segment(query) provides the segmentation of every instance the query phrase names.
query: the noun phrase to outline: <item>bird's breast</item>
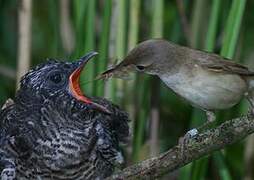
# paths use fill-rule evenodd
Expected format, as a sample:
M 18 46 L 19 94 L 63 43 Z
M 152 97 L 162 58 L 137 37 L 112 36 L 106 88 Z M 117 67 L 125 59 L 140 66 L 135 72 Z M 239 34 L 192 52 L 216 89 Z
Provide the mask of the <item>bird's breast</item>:
M 27 177 L 31 177 L 32 175 L 35 177 L 40 177 L 43 179 L 85 179 L 85 177 L 93 177 L 95 172 L 94 170 L 97 159 L 95 150 L 93 149 L 97 140 L 95 136 L 91 136 L 82 131 L 66 129 L 60 129 L 54 132 L 54 135 L 49 136 L 52 138 L 44 139 L 37 139 L 36 146 L 33 153 L 29 159 L 23 165 L 23 162 L 19 162 L 19 163 L 23 169 L 29 164 L 31 165 L 30 170 L 25 173 Z M 18 172 L 24 173 L 22 169 Z
M 163 82 L 176 93 L 188 101 L 195 106 L 199 107 L 199 108 L 208 110 L 225 109 L 231 107 L 240 101 L 243 95 L 247 90 L 247 86 L 245 81 L 238 75 L 234 74 L 227 74 L 212 72 L 205 70 L 200 67 L 196 65 L 191 69 L 185 68 L 181 68 L 180 71 L 172 75 L 164 74 L 160 76 Z
M 38 139 L 37 142 L 38 145 L 37 148 L 41 153 L 44 157 L 50 157 L 49 160 L 50 160 L 48 164 L 53 169 L 55 165 L 56 167 L 54 168 L 63 168 L 60 166 L 67 166 L 69 161 L 73 163 L 74 161 L 80 162 L 81 160 L 80 158 L 82 154 L 88 150 L 85 148 L 89 146 L 89 138 L 91 138 L 84 133 L 85 132 L 75 131 L 73 130 L 69 131 L 65 130 L 67 131 L 63 131 L 55 132 L 55 133 L 53 137 L 49 139 Z M 66 162 L 63 162 L 57 166 L 55 163 L 62 161 L 63 160 Z

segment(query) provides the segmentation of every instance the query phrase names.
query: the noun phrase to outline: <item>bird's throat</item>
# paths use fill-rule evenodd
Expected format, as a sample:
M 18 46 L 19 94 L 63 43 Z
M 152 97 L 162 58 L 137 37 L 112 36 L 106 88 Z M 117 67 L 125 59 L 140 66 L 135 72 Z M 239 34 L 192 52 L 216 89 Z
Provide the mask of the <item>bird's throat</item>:
M 76 99 L 85 103 L 91 104 L 91 100 L 86 97 L 81 90 L 79 82 L 80 78 L 81 70 L 82 72 L 83 67 L 80 67 L 78 68 L 70 75 L 69 80 L 69 87 L 72 94 Z
M 110 114 L 111 114 L 111 111 L 110 111 L 105 107 L 95 102 L 94 102 L 85 96 L 82 91 L 80 87 L 80 83 L 79 83 L 81 72 L 84 67 L 84 65 L 82 65 L 74 71 L 73 72 L 70 76 L 69 79 L 69 88 L 72 95 L 78 100 L 87 104 L 90 104 L 97 109 L 107 113 Z

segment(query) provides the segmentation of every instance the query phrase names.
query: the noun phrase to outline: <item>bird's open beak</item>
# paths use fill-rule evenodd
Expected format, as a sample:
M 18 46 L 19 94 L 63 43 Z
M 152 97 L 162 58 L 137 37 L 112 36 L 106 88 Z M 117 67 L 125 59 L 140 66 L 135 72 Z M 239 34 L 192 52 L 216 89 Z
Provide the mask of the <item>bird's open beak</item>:
M 80 76 L 83 69 L 89 60 L 91 59 L 99 53 L 95 52 L 89 52 L 89 53 L 82 57 L 76 62 L 74 62 L 75 64 L 76 69 L 73 71 L 69 77 L 69 88 L 72 95 L 78 100 L 91 105 L 98 109 L 103 111 L 107 113 L 110 113 L 110 111 L 105 107 L 97 103 L 92 101 L 92 100 L 85 96 L 81 90 L 79 80 L 80 80 Z

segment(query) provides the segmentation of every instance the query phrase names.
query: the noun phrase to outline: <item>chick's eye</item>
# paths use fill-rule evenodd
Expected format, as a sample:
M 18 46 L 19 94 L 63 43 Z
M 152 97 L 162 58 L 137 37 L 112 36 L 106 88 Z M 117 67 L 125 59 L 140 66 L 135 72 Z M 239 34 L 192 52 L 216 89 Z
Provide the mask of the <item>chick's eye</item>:
M 53 83 L 58 84 L 62 82 L 62 78 L 61 74 L 57 73 L 58 74 L 54 74 L 49 77 L 50 81 L 55 82 Z
M 144 67 L 146 66 L 138 65 L 136 66 L 137 70 L 142 71 L 146 68 Z

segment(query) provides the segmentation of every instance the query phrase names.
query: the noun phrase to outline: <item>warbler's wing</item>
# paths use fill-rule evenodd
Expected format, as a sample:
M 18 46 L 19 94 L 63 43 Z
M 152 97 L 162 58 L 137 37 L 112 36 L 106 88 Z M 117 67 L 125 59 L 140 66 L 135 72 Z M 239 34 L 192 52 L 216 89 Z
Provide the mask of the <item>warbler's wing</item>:
M 248 69 L 247 67 L 237 63 L 233 62 L 228 59 L 228 60 L 218 55 L 210 53 L 203 52 L 203 53 L 200 57 L 196 57 L 198 61 L 197 61 L 200 66 L 214 72 L 222 73 L 237 74 L 245 76 L 253 76 L 254 74 L 254 72 Z

